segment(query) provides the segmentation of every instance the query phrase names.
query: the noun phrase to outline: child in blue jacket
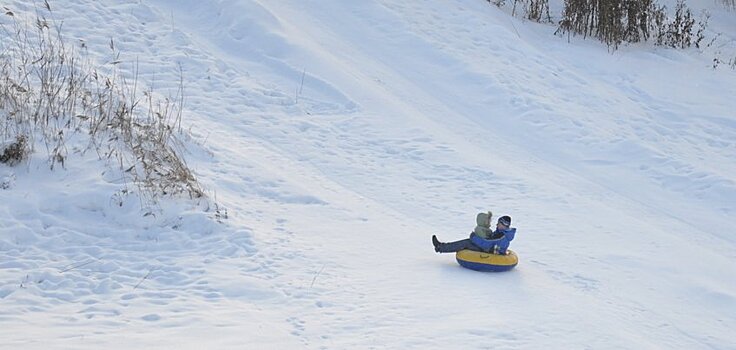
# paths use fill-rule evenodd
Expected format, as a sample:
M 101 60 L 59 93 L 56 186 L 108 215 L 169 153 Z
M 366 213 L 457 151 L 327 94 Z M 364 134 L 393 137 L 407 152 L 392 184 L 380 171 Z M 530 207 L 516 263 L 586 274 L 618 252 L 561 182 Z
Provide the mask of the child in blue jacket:
M 447 253 L 456 252 L 464 249 L 499 254 L 505 254 L 510 242 L 515 238 L 516 228 L 511 227 L 511 216 L 503 216 L 498 219 L 495 231 L 490 230 L 491 212 L 486 213 L 479 213 L 477 219 L 477 226 L 468 239 L 452 242 L 444 243 L 439 241 L 434 234 L 431 238 L 436 252 L 443 253 Z

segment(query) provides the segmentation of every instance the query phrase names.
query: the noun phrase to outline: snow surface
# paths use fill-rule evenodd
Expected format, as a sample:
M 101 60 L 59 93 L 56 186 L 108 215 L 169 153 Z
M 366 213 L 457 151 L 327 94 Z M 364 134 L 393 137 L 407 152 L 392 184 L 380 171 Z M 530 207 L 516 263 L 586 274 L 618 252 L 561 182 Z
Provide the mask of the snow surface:
M 712 52 L 670 50 L 646 45 L 624 46 L 612 54 L 599 42 L 554 36 L 555 26 L 525 22 L 482 0 L 429 1 L 79 0 L 50 2 L 69 39 L 82 39 L 101 65 L 109 62 L 107 45 L 113 37 L 125 63 L 139 61 L 143 79 L 163 93 L 177 87 L 179 63 L 184 71 L 186 101 L 185 122 L 191 131 L 186 159 L 210 194 L 229 216 L 219 224 L 205 201 L 167 200 L 151 216 L 134 200 L 119 201 L 120 178 L 103 174 L 106 165 L 91 154 L 71 156 L 65 170 L 49 171 L 42 151 L 22 166 L 0 170 L 0 288 L 0 349 L 119 349 L 449 348 L 736 349 L 736 240 L 733 234 L 736 194 L 736 72 L 723 66 L 712 70 Z M 485 274 L 460 268 L 452 256 L 432 252 L 431 233 L 446 241 L 465 238 L 473 227 L 477 211 L 511 215 L 518 233 L 512 247 L 520 256 L 520 265 L 509 273 Z M 720 43 L 733 39 L 736 12 L 722 12 L 713 1 L 698 2 L 713 13 L 710 30 L 723 32 Z M 40 4 L 13 0 L 3 5 L 31 16 Z

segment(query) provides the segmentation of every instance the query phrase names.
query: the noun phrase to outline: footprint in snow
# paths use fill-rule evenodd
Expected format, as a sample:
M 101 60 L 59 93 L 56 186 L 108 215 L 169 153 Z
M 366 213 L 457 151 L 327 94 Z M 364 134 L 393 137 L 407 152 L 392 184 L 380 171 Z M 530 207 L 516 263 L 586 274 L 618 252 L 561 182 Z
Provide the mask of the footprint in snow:
M 143 320 L 151 322 L 159 321 L 161 318 L 159 315 L 155 314 L 150 314 L 142 317 Z

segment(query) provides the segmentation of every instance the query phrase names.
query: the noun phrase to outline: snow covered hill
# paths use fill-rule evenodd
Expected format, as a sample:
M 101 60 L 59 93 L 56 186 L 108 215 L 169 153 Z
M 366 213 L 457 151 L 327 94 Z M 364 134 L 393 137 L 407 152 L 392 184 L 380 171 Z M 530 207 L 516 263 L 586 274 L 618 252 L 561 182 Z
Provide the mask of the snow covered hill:
M 105 165 L 92 154 L 71 156 L 65 170 L 49 171 L 42 153 L 19 167 L 0 167 L 0 255 L 0 348 L 51 349 L 118 349 L 454 348 L 612 348 L 736 348 L 731 331 L 736 325 L 736 239 L 733 235 L 736 195 L 736 72 L 726 67 L 712 68 L 712 52 L 670 50 L 643 44 L 624 46 L 613 54 L 596 41 L 554 36 L 555 26 L 522 21 L 483 0 L 427 1 L 78 0 L 49 2 L 70 41 L 83 40 L 100 65 L 110 61 L 106 53 L 111 37 L 121 51 L 122 70 L 139 61 L 142 78 L 162 93 L 176 88 L 182 66 L 186 96 L 184 122 L 189 130 L 187 161 L 227 219 L 218 222 L 211 202 L 171 199 L 151 216 L 133 199 L 119 205 L 113 196 L 121 181 L 103 174 Z M 474 226 L 477 211 L 511 215 L 518 232 L 512 247 L 520 256 L 519 267 L 507 273 L 485 274 L 460 268 L 452 255 L 434 254 L 430 241 L 432 233 L 445 241 L 465 239 Z M 724 32 L 719 41 L 734 44 L 736 12 L 715 11 L 720 4 L 696 0 L 697 8 L 712 8 L 711 32 Z M 13 0 L 3 4 L 21 16 L 43 13 L 38 4 Z

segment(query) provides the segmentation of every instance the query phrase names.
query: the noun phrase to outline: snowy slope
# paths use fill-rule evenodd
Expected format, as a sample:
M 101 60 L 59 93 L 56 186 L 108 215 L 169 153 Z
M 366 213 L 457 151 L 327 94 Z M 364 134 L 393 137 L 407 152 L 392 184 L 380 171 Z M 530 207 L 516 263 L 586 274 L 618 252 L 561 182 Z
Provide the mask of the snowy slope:
M 178 63 L 183 67 L 187 99 L 185 117 L 193 135 L 187 160 L 209 192 L 227 209 L 229 218 L 220 225 L 202 202 L 172 201 L 163 204 L 158 216 L 145 216 L 134 201 L 118 207 L 111 198 L 120 183 L 101 175 L 103 167 L 91 156 L 72 158 L 66 171 L 49 172 L 41 154 L 21 168 L 0 167 L 0 178 L 12 184 L 0 196 L 0 292 L 1 347 L 98 349 L 103 348 L 542 348 L 735 348 L 730 330 L 736 326 L 736 242 L 732 234 L 736 197 L 736 72 L 725 68 L 709 69 L 712 57 L 690 50 L 682 52 L 641 45 L 624 47 L 612 55 L 600 43 L 552 36 L 555 27 L 520 21 L 484 1 L 368 1 L 148 0 L 50 2 L 70 38 L 84 40 L 103 64 L 108 41 L 113 36 L 127 63 L 139 59 L 144 78 L 163 91 L 176 87 Z M 477 210 L 511 215 L 519 232 L 512 246 L 522 261 L 513 272 L 483 275 L 457 266 L 453 256 L 433 253 L 429 238 L 434 233 L 446 241 L 465 238 L 473 227 Z M 712 17 L 712 30 L 733 33 L 734 12 Z M 7 6 L 33 14 L 33 5 L 13 0 Z

